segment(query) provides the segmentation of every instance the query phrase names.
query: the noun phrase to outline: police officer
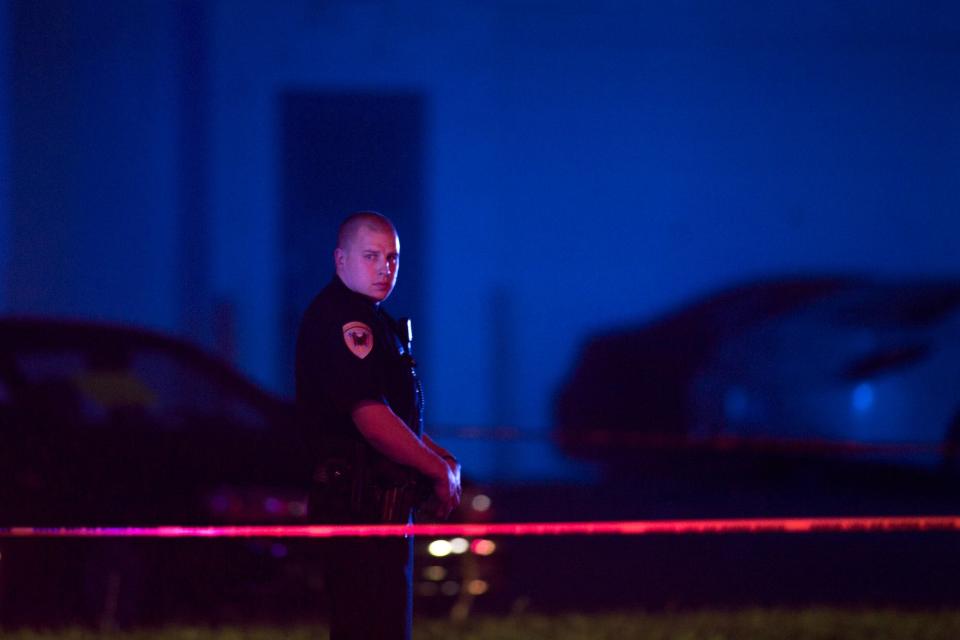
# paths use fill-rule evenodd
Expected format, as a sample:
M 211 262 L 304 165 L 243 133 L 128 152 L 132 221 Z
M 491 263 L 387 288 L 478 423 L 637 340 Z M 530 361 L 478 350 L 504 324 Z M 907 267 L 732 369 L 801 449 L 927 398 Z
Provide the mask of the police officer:
M 455 457 L 422 433 L 422 398 L 411 352 L 411 339 L 381 306 L 396 285 L 400 252 L 399 238 L 391 221 L 378 213 L 366 211 L 352 214 L 341 223 L 334 255 L 335 274 L 332 280 L 311 302 L 301 321 L 296 348 L 296 398 L 299 417 L 319 461 L 310 498 L 310 518 L 317 523 L 409 523 L 413 505 L 426 498 L 424 509 L 444 519 L 460 501 L 460 466 Z M 324 541 L 324 575 L 330 600 L 331 640 L 358 638 L 385 640 L 411 637 L 412 593 L 412 538 L 337 538 Z

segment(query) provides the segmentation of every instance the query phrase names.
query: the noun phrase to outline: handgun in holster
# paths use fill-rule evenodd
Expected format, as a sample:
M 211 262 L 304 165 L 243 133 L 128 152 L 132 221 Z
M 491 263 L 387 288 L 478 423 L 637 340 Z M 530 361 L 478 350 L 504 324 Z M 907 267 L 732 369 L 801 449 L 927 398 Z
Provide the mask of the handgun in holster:
M 352 455 L 330 457 L 321 462 L 314 475 L 314 489 L 311 495 L 311 514 L 332 522 L 346 522 L 355 521 L 377 523 L 406 524 L 412 512 L 430 497 L 433 488 L 423 476 L 414 470 L 390 461 L 363 443 L 355 442 Z
M 411 516 L 432 495 L 432 487 L 423 475 L 412 469 L 382 458 L 374 464 L 372 484 L 374 491 L 374 503 L 381 523 L 406 524 Z

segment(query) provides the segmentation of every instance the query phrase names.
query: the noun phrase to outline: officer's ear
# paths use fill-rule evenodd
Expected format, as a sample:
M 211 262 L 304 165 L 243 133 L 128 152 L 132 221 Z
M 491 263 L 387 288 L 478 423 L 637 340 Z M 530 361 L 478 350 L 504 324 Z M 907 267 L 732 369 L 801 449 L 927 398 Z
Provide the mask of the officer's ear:
M 334 251 L 333 255 L 335 268 L 338 269 L 345 264 L 345 252 L 341 248 L 337 247 Z

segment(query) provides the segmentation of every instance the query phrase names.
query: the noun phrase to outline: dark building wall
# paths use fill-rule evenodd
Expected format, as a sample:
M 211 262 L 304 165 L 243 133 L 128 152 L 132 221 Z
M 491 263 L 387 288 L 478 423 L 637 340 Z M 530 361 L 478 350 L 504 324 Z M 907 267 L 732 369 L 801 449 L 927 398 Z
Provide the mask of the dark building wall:
M 612 326 L 638 323 L 713 288 L 772 273 L 863 272 L 891 275 L 957 273 L 959 266 L 947 240 L 957 226 L 952 157 L 956 155 L 957 55 L 948 38 L 907 36 L 892 16 L 878 24 L 854 17 L 837 29 L 831 15 L 767 23 L 736 2 L 725 9 L 736 16 L 712 24 L 705 16 L 657 16 L 662 36 L 645 29 L 630 39 L 641 13 L 621 22 L 613 15 L 556 16 L 550 26 L 506 20 L 505 64 L 498 84 L 505 104 L 495 125 L 503 141 L 497 184 L 516 244 L 502 261 L 502 276 L 517 299 L 517 363 L 510 370 L 523 389 L 517 415 L 526 424 L 545 423 L 543 411 L 561 373 L 585 334 Z
M 177 133 L 178 129 L 175 21 L 167 3 L 84 2 L 10 2 L 11 49 L 10 170 L 11 200 L 10 229 L 9 308 L 12 312 L 89 317 L 131 322 L 178 331 L 177 301 Z
M 771 5 L 690 3 L 453 3 L 446 6 L 293 2 L 278 10 L 250 4 L 245 12 L 226 2 L 218 4 L 215 191 L 218 220 L 247 219 L 246 239 L 268 230 L 258 246 L 218 232 L 218 286 L 259 294 L 240 301 L 251 339 L 244 358 L 259 371 L 270 358 L 269 337 L 277 332 L 261 300 L 277 299 L 274 281 L 258 267 L 275 263 L 276 153 L 276 93 L 286 88 L 422 91 L 429 103 L 425 214 L 427 331 L 418 337 L 429 345 L 426 367 L 432 420 L 446 424 L 488 424 L 506 419 L 525 427 L 546 426 L 553 391 L 589 332 L 644 320 L 708 290 L 764 274 L 848 271 L 899 275 L 958 272 L 949 239 L 956 228 L 955 168 L 958 52 L 948 4 L 919 11 L 904 3 Z M 259 257 L 238 270 L 231 268 L 247 250 Z
M 207 340 L 219 320 L 240 366 L 267 385 L 282 389 L 290 373 L 281 368 L 281 95 L 290 91 L 416 94 L 425 99 L 422 255 L 423 318 L 417 318 L 432 423 L 547 426 L 554 391 L 586 334 L 608 327 L 640 322 L 718 286 L 771 273 L 864 272 L 897 276 L 960 273 L 956 257 L 959 77 L 958 10 L 950 3 L 863 2 L 859 3 L 709 3 L 531 2 L 375 3 L 295 1 L 274 4 L 216 0 L 191 15 L 188 3 L 95 3 L 11 3 L 10 214 L 7 309 L 112 318 L 169 329 Z

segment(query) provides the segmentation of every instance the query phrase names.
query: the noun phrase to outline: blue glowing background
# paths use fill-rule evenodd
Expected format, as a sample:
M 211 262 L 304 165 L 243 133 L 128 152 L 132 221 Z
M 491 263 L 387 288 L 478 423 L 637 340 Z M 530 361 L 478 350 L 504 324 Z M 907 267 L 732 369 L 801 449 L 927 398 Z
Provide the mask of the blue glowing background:
M 950 2 L 726 2 L 487 2 L 411 3 L 296 0 L 280 3 L 229 1 L 151 3 L 10 0 L 0 12 L 0 224 L 0 308 L 6 312 L 118 320 L 185 335 L 223 353 L 261 384 L 289 392 L 284 315 L 292 303 L 284 293 L 284 225 L 282 96 L 287 93 L 417 95 L 425 106 L 419 171 L 422 209 L 410 234 L 419 255 L 401 272 L 397 315 L 415 314 L 431 425 L 512 426 L 539 433 L 550 426 L 553 397 L 587 335 L 605 328 L 635 324 L 731 283 L 774 274 L 861 273 L 895 277 L 960 275 L 957 250 L 960 150 L 960 8 Z M 329 263 L 328 248 L 318 237 L 316 256 L 297 256 L 307 270 Z M 361 193 L 340 195 L 359 208 L 377 207 Z M 853 402 L 870 403 L 868 387 Z M 412 280 L 422 293 L 404 292 Z

